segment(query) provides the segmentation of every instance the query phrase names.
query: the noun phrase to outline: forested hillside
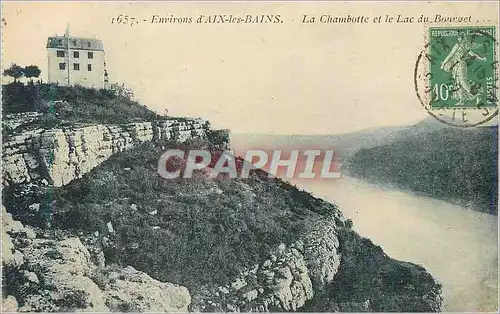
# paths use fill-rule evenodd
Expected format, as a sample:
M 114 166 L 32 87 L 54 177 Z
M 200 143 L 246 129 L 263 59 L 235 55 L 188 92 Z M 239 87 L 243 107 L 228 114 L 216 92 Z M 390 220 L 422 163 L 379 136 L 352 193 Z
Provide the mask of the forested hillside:
M 408 137 L 383 146 L 360 150 L 348 161 L 347 168 L 350 175 L 378 183 L 394 184 L 401 188 L 406 189 L 432 197 L 446 200 L 481 211 L 497 215 L 497 160 L 498 156 L 497 139 L 498 127 L 486 127 L 473 129 L 449 128 L 419 134 L 418 136 Z

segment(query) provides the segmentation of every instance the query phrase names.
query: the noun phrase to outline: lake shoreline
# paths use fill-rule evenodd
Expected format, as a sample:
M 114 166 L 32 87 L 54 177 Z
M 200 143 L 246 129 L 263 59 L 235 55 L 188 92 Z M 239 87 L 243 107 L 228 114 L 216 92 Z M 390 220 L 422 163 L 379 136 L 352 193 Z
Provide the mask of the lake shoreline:
M 362 236 L 371 239 L 374 244 L 381 246 L 388 255 L 399 260 L 403 260 L 424 266 L 433 276 L 443 284 L 443 311 L 493 311 L 497 310 L 498 280 L 498 216 L 473 210 L 448 202 L 414 194 L 414 193 L 377 185 L 357 178 L 344 176 L 340 179 L 319 181 L 291 180 L 296 186 L 337 205 L 346 218 L 351 219 L 354 224 L 353 228 Z
M 491 215 L 492 216 L 498 216 L 497 208 L 497 204 L 490 204 L 488 209 L 482 205 L 473 203 L 465 204 L 457 198 L 453 198 L 436 196 L 431 196 L 424 192 L 416 191 L 406 187 L 390 182 L 384 180 L 380 180 L 376 178 L 371 178 L 353 175 L 344 170 L 344 172 L 342 172 L 342 176 L 345 177 L 360 180 L 367 184 L 372 185 L 384 190 L 396 190 L 408 193 L 417 197 L 422 197 L 446 202 L 460 207 L 466 210 L 470 210 Z

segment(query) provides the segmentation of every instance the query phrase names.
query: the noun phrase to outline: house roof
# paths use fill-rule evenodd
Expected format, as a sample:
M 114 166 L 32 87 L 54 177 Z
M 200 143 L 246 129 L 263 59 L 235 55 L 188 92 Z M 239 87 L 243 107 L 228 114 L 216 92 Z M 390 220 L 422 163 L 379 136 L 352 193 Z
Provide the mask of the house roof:
M 103 45 L 101 40 L 97 39 L 77 37 L 69 37 L 69 49 L 89 50 L 98 51 L 103 51 Z M 47 48 L 56 48 L 67 49 L 68 43 L 68 38 L 64 36 L 55 36 L 53 37 L 49 37 L 47 41 Z

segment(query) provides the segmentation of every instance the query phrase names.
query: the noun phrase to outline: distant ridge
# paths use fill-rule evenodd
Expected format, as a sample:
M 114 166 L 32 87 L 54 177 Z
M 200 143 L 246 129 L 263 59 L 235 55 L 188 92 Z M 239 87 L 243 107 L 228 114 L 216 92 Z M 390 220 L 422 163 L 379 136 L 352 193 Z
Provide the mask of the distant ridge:
M 311 148 L 313 147 L 318 149 L 333 148 L 344 158 L 348 158 L 352 156 L 359 150 L 363 148 L 370 148 L 387 144 L 406 137 L 422 135 L 420 134 L 450 127 L 439 122 L 431 117 L 429 117 L 413 125 L 399 126 L 392 126 L 377 128 L 371 128 L 350 133 L 340 134 L 292 134 L 288 135 L 276 134 L 255 134 L 241 133 L 232 134 L 231 139 L 232 148 L 237 152 L 250 148 L 300 149 Z
M 361 149 L 348 160 L 347 165 L 349 174 L 375 183 L 390 184 L 435 198 L 445 200 L 480 211 L 497 215 L 498 193 L 497 179 L 498 167 L 498 149 L 497 145 L 498 127 L 460 128 L 450 127 L 429 131 L 418 124 L 412 134 L 400 134 L 400 138 L 392 142 L 382 146 Z

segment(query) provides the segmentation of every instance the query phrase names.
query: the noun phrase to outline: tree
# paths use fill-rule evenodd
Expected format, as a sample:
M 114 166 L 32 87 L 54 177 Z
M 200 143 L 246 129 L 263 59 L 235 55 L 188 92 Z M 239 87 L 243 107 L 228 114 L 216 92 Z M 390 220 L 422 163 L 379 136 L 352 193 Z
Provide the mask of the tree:
M 33 83 L 33 78 L 38 78 L 41 73 L 41 71 L 38 66 L 34 65 L 29 65 L 24 68 L 24 73 L 25 77 L 29 78 L 31 83 Z
M 134 96 L 132 89 L 126 87 L 124 83 L 121 84 L 123 85 L 119 85 L 118 83 L 114 83 L 110 85 L 110 90 L 114 91 L 115 95 L 119 97 L 123 97 L 129 100 L 132 100 Z
M 353 225 L 353 223 L 351 219 L 347 219 L 344 224 L 346 228 L 351 229 L 352 229 Z
M 207 140 L 214 146 L 220 148 L 226 148 L 229 144 L 230 143 L 229 130 L 225 129 L 221 129 L 219 130 L 207 130 L 206 132 Z
M 13 63 L 10 68 L 5 69 L 3 73 L 4 76 L 9 76 L 14 78 L 14 82 L 18 82 L 16 81 L 23 76 L 24 76 L 23 68 L 22 67 L 18 65 Z

